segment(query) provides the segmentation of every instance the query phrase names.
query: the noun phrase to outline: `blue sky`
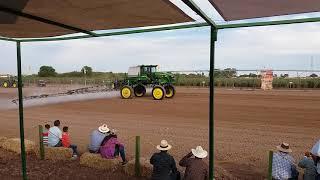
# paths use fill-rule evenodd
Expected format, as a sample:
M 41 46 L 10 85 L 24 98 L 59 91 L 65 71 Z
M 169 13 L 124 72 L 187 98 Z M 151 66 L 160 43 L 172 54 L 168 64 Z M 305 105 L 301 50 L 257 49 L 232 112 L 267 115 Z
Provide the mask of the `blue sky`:
M 85 65 L 91 66 L 96 71 L 103 71 L 126 72 L 129 66 L 141 64 L 159 64 L 161 70 L 178 70 L 209 69 L 209 27 L 149 33 L 108 37 L 79 40 L 56 42 L 47 42 L 27 43 L 22 45 L 23 69 L 23 74 L 37 73 L 40 66 L 45 65 L 53 66 L 59 72 L 64 72 L 78 70 Z M 311 69 L 311 59 L 313 59 L 314 69 L 320 69 L 320 23 L 307 23 L 305 24 L 289 25 L 265 27 L 232 29 L 219 31 L 216 52 L 216 68 L 223 68 L 232 67 L 240 69 L 260 69 L 264 68 L 283 69 Z M 16 60 L 15 43 L 0 41 L 0 51 L 1 55 L 0 68 L 0 74 L 11 73 L 16 73 Z M 222 19 L 213 8 L 206 0 L 195 0 L 210 17 L 219 23 L 223 23 Z M 309 13 L 300 15 L 259 19 L 253 20 L 271 20 L 285 18 L 320 17 L 320 13 Z M 185 6 L 177 0 L 172 0 L 182 9 L 198 21 L 202 20 L 195 15 Z

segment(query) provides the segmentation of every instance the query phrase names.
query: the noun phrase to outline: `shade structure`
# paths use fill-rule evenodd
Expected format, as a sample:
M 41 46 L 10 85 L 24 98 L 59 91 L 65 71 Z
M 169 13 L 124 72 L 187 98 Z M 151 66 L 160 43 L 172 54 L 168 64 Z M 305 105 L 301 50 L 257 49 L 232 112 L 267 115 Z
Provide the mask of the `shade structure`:
M 256 18 L 276 16 L 283 15 L 289 15 L 303 13 L 316 12 L 320 11 L 320 0 L 209 0 L 222 17 L 227 21 L 247 19 Z
M 28 15 L 38 17 L 72 27 L 86 31 L 103 30 L 140 27 L 162 25 L 194 21 L 177 7 L 168 0 L 101 0 L 97 1 L 83 0 L 0 0 L 0 28 L 0 36 L 15 38 L 30 38 L 49 37 L 70 34 L 78 31 L 42 22 L 22 16 L 16 14 L 21 12 L 24 15 Z M 8 10 L 14 12 L 8 12 Z

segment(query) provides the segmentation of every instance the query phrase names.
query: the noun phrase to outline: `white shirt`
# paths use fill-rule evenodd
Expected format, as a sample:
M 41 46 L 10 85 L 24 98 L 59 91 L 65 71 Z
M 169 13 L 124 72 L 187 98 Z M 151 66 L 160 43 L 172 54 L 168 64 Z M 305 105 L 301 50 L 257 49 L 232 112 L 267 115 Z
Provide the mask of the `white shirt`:
M 54 126 L 50 128 L 48 132 L 48 146 L 53 147 L 57 145 L 62 137 L 62 131 L 56 126 Z

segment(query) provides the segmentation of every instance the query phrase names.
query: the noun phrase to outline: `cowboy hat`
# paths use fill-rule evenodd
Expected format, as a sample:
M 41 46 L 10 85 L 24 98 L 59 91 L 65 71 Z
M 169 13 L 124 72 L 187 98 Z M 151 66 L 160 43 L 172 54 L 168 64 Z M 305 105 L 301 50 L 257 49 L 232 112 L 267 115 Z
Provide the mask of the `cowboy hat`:
M 282 144 L 277 146 L 277 150 L 282 151 L 280 152 L 290 153 L 293 151 L 289 148 L 289 144 L 284 142 Z
M 97 129 L 102 133 L 106 133 L 110 131 L 110 129 L 106 126 L 108 125 L 104 124 Z
M 161 145 L 157 145 L 156 148 L 161 151 L 166 151 L 171 149 L 172 148 L 171 144 L 170 146 L 166 140 L 162 140 L 160 144 Z
M 207 153 L 208 155 L 207 151 L 204 150 L 201 146 L 197 146 L 196 149 L 191 149 L 192 154 L 196 157 L 198 158 L 202 158 L 200 159 L 207 157 Z

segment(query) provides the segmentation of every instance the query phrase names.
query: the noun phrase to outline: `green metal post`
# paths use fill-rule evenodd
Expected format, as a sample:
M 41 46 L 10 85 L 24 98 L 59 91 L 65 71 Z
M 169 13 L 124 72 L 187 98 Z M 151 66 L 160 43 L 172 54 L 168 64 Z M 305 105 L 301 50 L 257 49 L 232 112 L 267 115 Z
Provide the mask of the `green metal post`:
M 140 136 L 136 136 L 136 144 L 135 159 L 135 174 L 137 177 L 141 176 L 140 160 Z
M 268 180 L 272 180 L 272 170 L 273 156 L 273 151 L 269 151 L 269 161 L 268 176 Z
M 215 42 L 217 39 L 217 29 L 213 26 L 211 26 L 210 41 L 210 71 L 209 75 L 210 77 L 210 82 L 209 111 L 209 179 L 212 180 L 214 179 L 214 77 L 215 51 Z
M 43 135 L 43 126 L 41 125 L 39 125 L 39 146 L 40 156 L 41 160 L 44 160 L 44 155 L 45 157 L 44 150 Z
M 26 168 L 26 154 L 25 150 L 24 133 L 24 126 L 23 107 L 23 102 L 22 85 L 21 60 L 21 50 L 20 43 L 18 40 L 17 45 L 17 68 L 18 82 L 18 86 L 19 104 L 19 117 L 20 131 L 21 149 L 22 170 L 22 172 L 23 180 L 25 180 L 27 179 Z

